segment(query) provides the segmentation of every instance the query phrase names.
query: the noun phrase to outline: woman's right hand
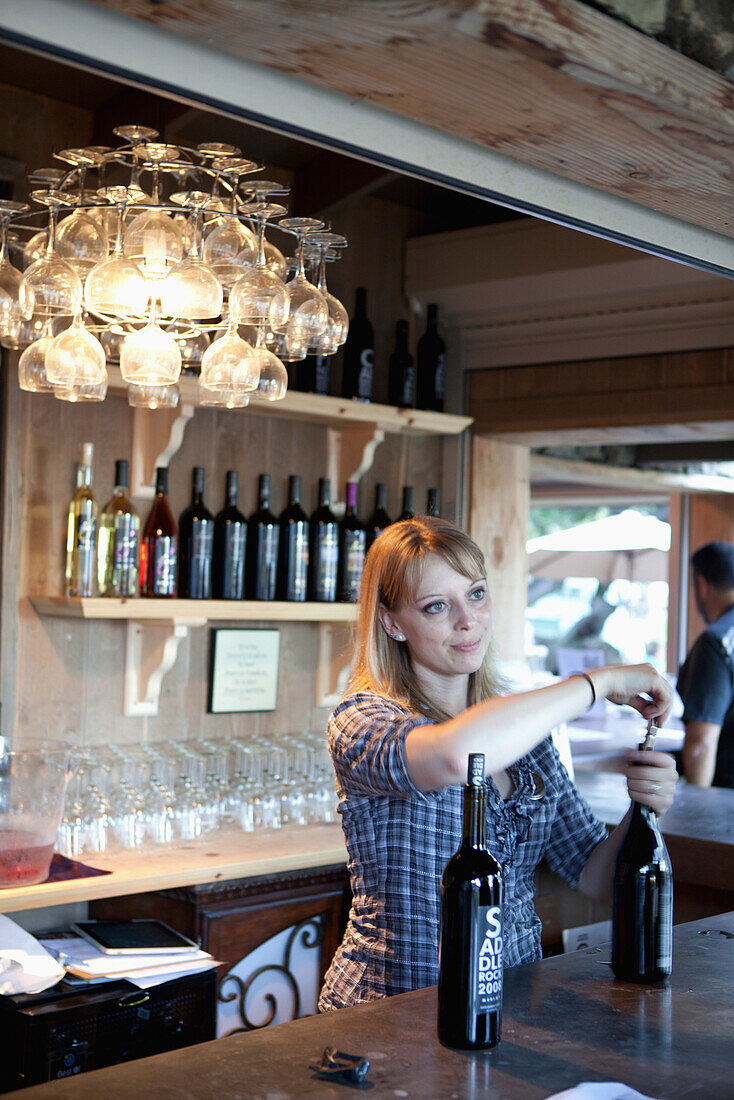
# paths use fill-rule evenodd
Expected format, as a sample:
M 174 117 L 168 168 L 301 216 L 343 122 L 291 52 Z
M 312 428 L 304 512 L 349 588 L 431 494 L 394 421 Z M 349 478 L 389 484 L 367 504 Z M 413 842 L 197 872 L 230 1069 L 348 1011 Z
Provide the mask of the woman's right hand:
M 615 704 L 632 706 L 647 720 L 654 719 L 658 726 L 664 725 L 669 716 L 673 700 L 673 691 L 667 680 L 651 665 L 647 664 L 611 666 L 591 670 L 590 675 L 598 697 L 603 696 Z

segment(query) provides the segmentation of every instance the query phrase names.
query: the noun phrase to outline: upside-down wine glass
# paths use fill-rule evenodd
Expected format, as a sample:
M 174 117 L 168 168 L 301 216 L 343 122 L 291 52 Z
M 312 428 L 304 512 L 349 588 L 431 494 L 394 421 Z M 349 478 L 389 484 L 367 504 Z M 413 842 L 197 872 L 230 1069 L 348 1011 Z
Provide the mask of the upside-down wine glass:
M 208 193 L 199 191 L 177 192 L 171 196 L 171 201 L 188 208 L 190 212 L 190 245 L 187 256 L 169 270 L 160 287 L 162 314 L 167 317 L 199 321 L 216 318 L 221 314 L 223 299 L 222 285 L 211 267 L 200 258 L 200 243 L 202 212 L 211 199 Z
M 100 342 L 84 326 L 80 308 L 75 315 L 72 325 L 53 339 L 46 350 L 45 367 L 47 380 L 55 387 L 67 388 L 76 385 L 97 387 L 106 381 L 106 359 L 104 350 Z
M 112 255 L 94 267 L 88 274 L 85 285 L 85 302 L 88 309 L 101 316 L 124 319 L 144 317 L 150 293 L 148 284 L 141 270 L 133 260 L 125 256 L 123 250 L 123 226 L 126 208 L 132 203 L 132 196 L 128 187 L 109 187 L 98 193 L 116 205 L 117 225 L 115 245 Z
M 240 177 L 260 169 L 255 162 L 242 158 L 216 158 L 212 163 L 212 169 L 221 173 L 225 181 L 231 188 L 229 210 L 218 225 L 207 234 L 203 246 L 204 260 L 209 264 L 225 290 L 229 291 L 238 277 L 243 273 L 243 268 L 254 265 L 257 257 L 257 241 L 252 231 L 238 219 L 238 189 Z
M 318 266 L 317 286 L 326 301 L 328 312 L 328 321 L 324 332 L 313 340 L 310 349 L 313 354 L 330 355 L 346 342 L 349 324 L 348 312 L 342 303 L 328 291 L 326 276 L 326 262 L 338 258 L 338 251 L 347 246 L 347 239 L 339 234 L 325 231 L 312 234 L 308 239 L 315 249 Z
M 287 211 L 282 205 L 262 202 L 243 205 L 242 211 L 256 220 L 258 234 L 258 251 L 256 264 L 240 276 L 234 284 L 230 293 L 229 306 L 231 316 L 237 324 L 264 325 L 269 329 L 283 327 L 287 321 L 289 309 L 288 293 L 282 279 L 269 270 L 265 256 L 265 227 L 267 220 L 284 215 Z
M 8 255 L 8 228 L 11 218 L 28 210 L 28 205 L 7 200 L 0 200 L 0 344 L 6 348 L 19 348 L 18 338 L 22 319 L 19 297 L 20 286 L 23 275 L 11 262 Z
M 54 155 L 75 168 L 79 179 L 78 192 L 68 192 L 75 197 L 76 209 L 60 222 L 57 233 L 57 251 L 74 269 L 83 281 L 93 267 L 105 259 L 108 253 L 107 236 L 105 229 L 83 206 L 96 199 L 96 192 L 85 190 L 87 168 L 97 166 L 101 158 L 99 154 L 85 149 L 66 149 Z
M 287 370 L 282 362 L 266 345 L 267 326 L 261 324 L 258 328 L 256 343 L 253 350 L 259 369 L 259 377 L 257 387 L 250 395 L 251 400 L 274 402 L 284 398 L 287 391 L 288 377 Z
M 252 197 L 255 203 L 268 202 L 272 199 L 283 199 L 288 197 L 290 193 L 290 188 L 275 181 L 260 179 L 253 180 L 241 189 Z M 285 282 L 288 271 L 288 264 L 282 252 L 266 237 L 264 244 L 266 265 L 270 271 Z
M 201 363 L 200 386 L 209 391 L 225 390 L 229 393 L 236 393 L 249 396 L 257 389 L 260 377 L 260 363 L 251 345 L 240 337 L 235 319 L 231 315 L 227 328 L 223 335 L 213 341 L 204 353 Z
M 180 350 L 174 338 L 159 326 L 157 315 L 157 300 L 154 293 L 151 298 L 149 320 L 145 327 L 130 333 L 124 339 L 120 353 L 120 368 L 123 379 L 128 383 L 143 385 L 163 386 L 177 384 L 181 370 L 181 355 Z
M 133 153 L 144 161 L 144 167 L 153 175 L 152 202 L 154 209 L 145 209 L 133 219 L 124 234 L 123 245 L 124 254 L 134 261 L 147 279 L 156 282 L 164 279 L 170 269 L 183 258 L 183 243 L 180 233 L 169 214 L 159 208 L 159 174 L 162 166 L 172 167 L 180 153 L 177 147 L 160 143 L 148 142 L 133 147 Z
M 59 208 L 75 200 L 62 192 L 53 190 L 31 192 L 33 199 L 49 208 L 48 238 L 45 253 L 26 270 L 20 285 L 19 299 L 22 316 L 29 320 L 34 314 L 44 318 L 65 315 L 73 316 L 80 309 L 83 293 L 82 281 L 71 265 L 60 257 L 56 250 L 56 228 Z
M 41 393 L 51 393 L 54 389 L 53 385 L 47 380 L 45 365 L 46 352 L 54 337 L 51 318 L 47 318 L 43 323 L 43 327 L 39 336 L 27 346 L 20 356 L 18 366 L 18 379 L 20 389 L 28 392 Z
M 298 244 L 297 251 L 297 266 L 295 276 L 285 285 L 289 295 L 289 310 L 287 322 L 287 331 L 295 343 L 310 345 L 325 331 L 328 323 L 329 315 L 326 299 L 317 287 L 307 279 L 305 270 L 304 255 L 305 242 L 309 235 L 323 228 L 324 223 L 318 219 L 303 217 L 282 218 L 279 227 L 296 235 Z

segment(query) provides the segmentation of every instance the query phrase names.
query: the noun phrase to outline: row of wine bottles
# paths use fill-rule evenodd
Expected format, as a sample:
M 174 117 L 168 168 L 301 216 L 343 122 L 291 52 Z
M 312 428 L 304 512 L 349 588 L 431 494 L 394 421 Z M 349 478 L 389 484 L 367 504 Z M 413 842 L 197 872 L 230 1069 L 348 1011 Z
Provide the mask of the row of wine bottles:
M 444 405 L 446 354 L 445 344 L 438 332 L 438 307 L 433 303 L 428 306 L 426 330 L 417 343 L 415 359 L 408 349 L 409 326 L 407 321 L 399 320 L 396 325 L 394 349 L 389 360 L 389 404 L 399 407 L 443 411 Z M 367 314 L 365 287 L 358 287 L 356 293 L 356 304 L 344 350 L 342 381 L 342 397 L 368 402 L 373 399 L 374 379 L 374 331 Z M 329 395 L 331 383 L 331 356 L 310 356 L 296 365 L 293 389 Z
M 91 484 L 93 448 L 89 442 L 83 446 L 76 487 L 68 512 L 66 567 L 66 596 L 135 596 L 238 600 L 242 599 L 332 602 L 357 600 L 366 550 L 391 520 L 386 511 L 387 489 L 383 483 L 376 486 L 374 511 L 365 523 L 357 517 L 357 483 L 348 482 L 345 515 L 339 522 L 331 510 L 330 479 L 319 479 L 319 505 L 309 518 L 301 506 L 301 476 L 290 475 L 287 506 L 277 517 L 270 508 L 270 474 L 259 475 L 257 508 L 248 519 L 238 509 L 238 472 L 227 470 L 224 507 L 214 517 L 204 503 L 204 467 L 193 467 L 191 502 L 175 523 L 168 500 L 168 470 L 157 468 L 155 500 L 144 526 L 128 497 L 128 462 L 120 459 L 115 463 L 115 489 L 100 514 Z M 413 515 L 414 487 L 403 487 L 401 520 Z M 426 512 L 439 515 L 439 490 L 429 488 Z

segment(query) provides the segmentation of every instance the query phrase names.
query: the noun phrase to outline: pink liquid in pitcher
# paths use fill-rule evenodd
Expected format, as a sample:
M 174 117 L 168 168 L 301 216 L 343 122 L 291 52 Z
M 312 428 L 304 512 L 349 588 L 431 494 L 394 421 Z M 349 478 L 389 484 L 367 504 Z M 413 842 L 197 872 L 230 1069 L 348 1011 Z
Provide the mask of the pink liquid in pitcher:
M 0 831 L 0 888 L 4 887 L 28 885 L 43 882 L 48 876 L 53 850 L 53 842 L 41 845 L 37 834 L 20 830 Z

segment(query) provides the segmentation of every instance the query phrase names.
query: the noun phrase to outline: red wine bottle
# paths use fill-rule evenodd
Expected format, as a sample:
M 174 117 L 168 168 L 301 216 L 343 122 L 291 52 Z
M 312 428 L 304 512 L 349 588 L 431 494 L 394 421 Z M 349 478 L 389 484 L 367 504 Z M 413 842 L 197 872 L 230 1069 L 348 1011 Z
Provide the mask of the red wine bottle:
M 671 863 L 654 810 L 634 801 L 629 827 L 617 854 L 613 890 L 612 968 L 616 977 L 624 981 L 651 984 L 662 981 L 672 970 L 672 939 L 673 879 Z M 647 736 L 640 749 L 650 749 L 655 740 L 655 726 L 650 722 Z
M 386 511 L 387 495 L 387 486 L 381 482 L 375 485 L 375 501 L 374 510 L 367 522 L 367 548 L 369 548 L 380 533 L 390 525 L 391 521 Z
M 429 488 L 427 494 L 426 515 L 438 517 L 440 516 L 440 490 L 437 488 Z
M 402 408 L 409 408 L 415 405 L 415 367 L 414 360 L 408 349 L 408 321 L 401 320 L 396 323 L 395 347 L 389 361 L 389 401 L 391 405 Z
M 441 882 L 441 922 L 438 991 L 438 1038 L 445 1046 L 466 1050 L 488 1049 L 500 1041 L 503 983 L 503 884 L 500 866 L 487 849 L 485 842 L 486 795 L 483 754 L 470 754 L 469 759 L 468 780 L 463 792 L 463 821 L 461 845 L 446 865 Z
M 308 590 L 309 537 L 309 520 L 300 503 L 301 493 L 301 476 L 292 474 L 289 479 L 289 504 L 279 517 L 280 539 L 278 583 L 278 598 L 282 600 L 301 602 L 307 600 Z
M 214 525 L 214 541 L 212 575 L 212 588 L 214 599 L 239 600 L 244 599 L 244 574 L 247 539 L 247 520 L 237 507 L 238 487 L 238 475 L 236 470 L 228 470 L 226 476 L 225 505 L 215 518 Z
M 417 408 L 443 412 L 445 385 L 445 345 L 438 332 L 437 304 L 429 304 L 427 312 L 427 326 L 425 332 L 418 342 L 417 349 Z
M 355 313 L 350 322 L 348 334 L 344 349 L 342 391 L 343 397 L 368 402 L 372 400 L 374 359 L 374 333 L 366 312 L 366 288 L 358 287 L 356 291 Z
M 357 482 L 347 482 L 346 512 L 339 525 L 339 546 L 338 599 L 343 602 L 358 602 L 359 592 L 366 550 L 366 526 L 357 518 Z
M 330 508 L 330 480 L 322 477 L 319 481 L 319 505 L 310 518 L 309 593 L 309 599 L 318 602 L 332 602 L 336 601 L 338 567 L 339 533 L 338 523 Z
M 250 517 L 248 523 L 246 569 L 246 594 L 249 599 L 262 600 L 274 600 L 276 596 L 277 573 L 279 542 L 279 527 L 277 518 L 270 510 L 270 475 L 262 473 L 259 477 L 258 508 Z
M 177 529 L 167 500 L 168 482 L 168 470 L 164 467 L 158 467 L 156 471 L 156 492 L 153 505 L 145 525 L 141 548 L 141 586 L 142 594 L 147 597 L 175 597 L 177 593 L 177 566 L 178 546 Z
M 191 503 L 179 516 L 179 560 L 178 593 L 181 598 L 202 599 L 210 599 L 212 594 L 211 581 L 214 528 L 214 519 L 203 502 L 204 480 L 205 472 L 203 467 L 195 466 L 192 472 L 192 492 Z
M 414 490 L 413 486 L 405 485 L 402 491 L 402 509 L 398 519 L 400 521 L 414 518 Z

